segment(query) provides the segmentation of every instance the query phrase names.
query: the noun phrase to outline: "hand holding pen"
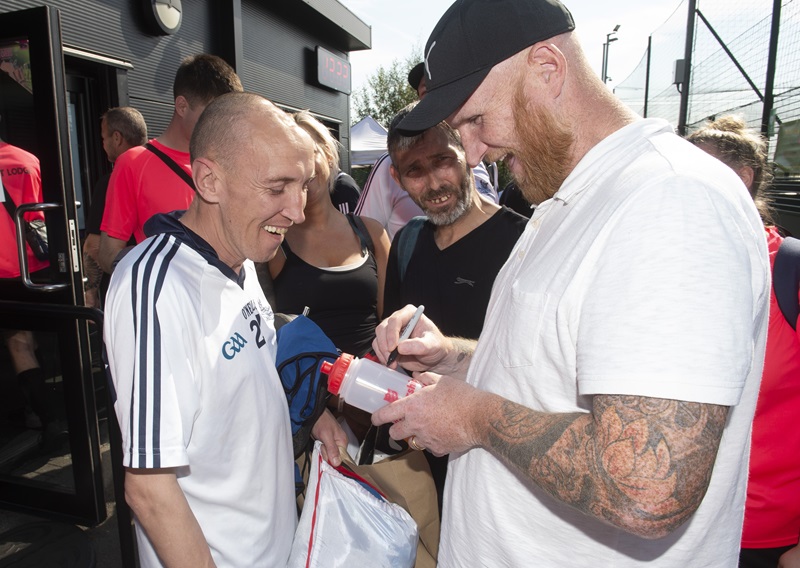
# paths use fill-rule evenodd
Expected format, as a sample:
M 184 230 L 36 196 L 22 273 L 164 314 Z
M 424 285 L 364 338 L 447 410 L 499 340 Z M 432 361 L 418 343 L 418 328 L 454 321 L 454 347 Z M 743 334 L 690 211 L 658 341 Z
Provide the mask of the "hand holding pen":
M 412 317 L 402 330 L 398 342 L 399 343 L 409 338 L 420 319 L 424 311 L 424 305 L 417 306 L 417 308 Z M 390 366 L 397 358 L 399 354 L 396 346 L 391 352 L 387 360 L 386 366 Z

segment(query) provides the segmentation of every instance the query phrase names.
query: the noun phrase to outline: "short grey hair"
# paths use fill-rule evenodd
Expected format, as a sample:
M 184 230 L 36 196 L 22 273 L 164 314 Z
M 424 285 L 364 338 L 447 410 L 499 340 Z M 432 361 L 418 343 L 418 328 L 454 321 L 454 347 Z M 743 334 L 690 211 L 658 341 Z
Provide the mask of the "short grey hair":
M 394 165 L 397 152 L 408 150 L 422 140 L 423 135 L 426 131 L 417 132 L 412 134 L 406 134 L 398 128 L 400 123 L 415 107 L 419 101 L 415 101 L 398 112 L 391 121 L 387 137 L 387 150 Z M 464 150 L 460 135 L 457 131 L 444 121 L 430 128 L 440 130 L 444 132 L 449 142 L 453 143 L 457 148 L 463 152 Z

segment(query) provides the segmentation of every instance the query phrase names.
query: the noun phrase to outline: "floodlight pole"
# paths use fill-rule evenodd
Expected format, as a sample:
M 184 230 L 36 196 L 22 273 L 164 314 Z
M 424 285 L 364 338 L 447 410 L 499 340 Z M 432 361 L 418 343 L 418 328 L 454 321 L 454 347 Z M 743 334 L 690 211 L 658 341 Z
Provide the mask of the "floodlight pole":
M 697 0 L 689 0 L 688 5 L 685 48 L 684 53 L 684 76 L 680 78 L 681 94 L 677 129 L 679 134 L 684 137 L 687 133 L 687 127 L 691 73 L 697 8 Z
M 610 48 L 610 44 L 619 38 L 614 37 L 620 28 L 618 23 L 611 32 L 607 34 L 607 38 L 605 43 L 603 45 L 603 57 L 602 64 L 601 77 L 604 83 L 607 83 L 610 78 L 608 75 L 608 60 Z

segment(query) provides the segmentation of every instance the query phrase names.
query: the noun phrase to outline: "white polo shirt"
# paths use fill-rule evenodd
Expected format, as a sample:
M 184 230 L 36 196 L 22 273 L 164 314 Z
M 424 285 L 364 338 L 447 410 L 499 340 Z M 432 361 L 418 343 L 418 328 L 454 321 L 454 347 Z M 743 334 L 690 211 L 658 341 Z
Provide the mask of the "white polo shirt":
M 646 540 L 626 533 L 565 505 L 515 473 L 482 448 L 450 456 L 439 563 L 443 567 L 484 566 L 570 566 L 619 567 L 654 565 L 662 567 L 736 566 L 744 508 L 750 431 L 763 362 L 769 293 L 769 266 L 763 227 L 749 194 L 732 170 L 676 136 L 664 120 L 640 120 L 607 137 L 583 158 L 555 196 L 537 207 L 526 230 L 496 280 L 483 331 L 467 379 L 469 383 L 535 410 L 558 413 L 589 412 L 594 394 L 632 395 L 731 406 L 707 495 L 695 515 L 663 540 Z

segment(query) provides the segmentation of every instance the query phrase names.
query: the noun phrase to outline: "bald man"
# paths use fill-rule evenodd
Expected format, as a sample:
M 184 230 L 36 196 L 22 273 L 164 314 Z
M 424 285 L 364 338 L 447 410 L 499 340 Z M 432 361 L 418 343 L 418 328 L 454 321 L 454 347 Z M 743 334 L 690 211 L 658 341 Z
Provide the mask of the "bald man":
M 272 311 L 258 283 L 253 262 L 267 262 L 274 255 L 290 226 L 303 221 L 307 186 L 314 174 L 314 143 L 284 112 L 257 94 L 235 93 L 216 98 L 202 114 L 192 135 L 190 150 L 197 197 L 186 212 L 156 215 L 145 226 L 148 237 L 124 257 L 113 274 L 107 304 L 105 338 L 116 399 L 115 408 L 123 435 L 126 498 L 135 514 L 141 566 L 145 568 L 163 566 L 284 566 L 288 558 L 296 522 L 292 442 L 286 399 L 275 367 L 276 343 Z M 316 423 L 313 434 L 324 442 L 327 453 L 338 464 L 337 444 L 346 445 L 346 438 L 328 413 Z
M 557 0 L 457 0 L 436 25 L 426 47 L 427 94 L 397 128 L 417 132 L 444 120 L 459 131 L 468 163 L 504 158 L 528 201 L 539 204 L 494 285 L 478 346 L 445 337 L 423 317 L 410 340 L 399 343 L 399 364 L 412 371 L 432 370 L 444 376 L 420 376 L 435 385 L 373 414 L 373 423 L 393 423 L 390 433 L 441 454 L 450 453 L 438 566 L 736 566 L 744 509 L 750 432 L 763 364 L 769 299 L 769 263 L 761 220 L 745 187 L 732 170 L 680 139 L 665 120 L 639 118 L 605 87 L 589 64 L 575 35 L 572 14 Z M 377 330 L 376 353 L 385 360 L 411 310 L 406 308 L 384 321 Z

